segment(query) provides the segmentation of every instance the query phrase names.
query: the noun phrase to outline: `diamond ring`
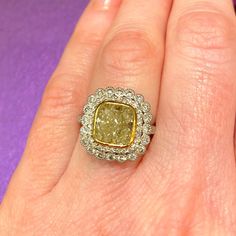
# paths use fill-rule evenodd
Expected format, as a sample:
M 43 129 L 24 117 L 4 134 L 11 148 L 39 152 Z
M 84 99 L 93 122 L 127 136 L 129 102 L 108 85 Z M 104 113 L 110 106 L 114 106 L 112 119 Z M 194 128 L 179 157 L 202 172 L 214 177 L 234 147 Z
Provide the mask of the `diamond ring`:
M 144 154 L 151 138 L 155 131 L 155 126 L 151 126 L 152 116 L 150 110 L 150 104 L 145 101 L 143 96 L 139 94 L 135 94 L 135 92 L 130 89 L 114 88 L 109 87 L 104 89 L 99 88 L 93 95 L 89 96 L 87 104 L 84 106 L 83 110 L 84 114 L 78 118 L 82 126 L 80 130 L 80 139 L 81 143 L 86 149 L 88 153 L 99 159 L 114 160 L 121 162 L 129 160 L 135 160 Z

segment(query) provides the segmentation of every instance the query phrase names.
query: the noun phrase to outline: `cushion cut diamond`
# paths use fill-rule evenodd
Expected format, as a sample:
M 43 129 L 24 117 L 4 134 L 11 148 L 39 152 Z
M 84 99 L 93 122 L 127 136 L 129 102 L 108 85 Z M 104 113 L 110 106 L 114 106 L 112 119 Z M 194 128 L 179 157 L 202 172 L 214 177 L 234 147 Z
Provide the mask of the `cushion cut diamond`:
M 93 124 L 93 137 L 95 141 L 101 144 L 117 147 L 126 147 L 132 144 L 133 140 L 134 141 L 136 129 L 136 123 L 137 117 L 135 109 L 131 106 L 123 103 L 109 101 L 105 101 L 98 106 L 95 113 Z

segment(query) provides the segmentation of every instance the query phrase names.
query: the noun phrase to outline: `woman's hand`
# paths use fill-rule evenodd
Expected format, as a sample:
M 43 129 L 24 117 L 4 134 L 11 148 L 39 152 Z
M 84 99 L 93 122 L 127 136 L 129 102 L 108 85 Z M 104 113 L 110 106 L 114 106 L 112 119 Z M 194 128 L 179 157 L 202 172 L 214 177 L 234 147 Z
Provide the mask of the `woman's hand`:
M 0 235 L 69 236 L 77 235 L 86 236 L 106 235 L 123 236 L 167 236 L 171 235 L 222 236 L 236 236 L 236 178 L 234 129 L 235 125 L 236 97 L 236 20 L 231 0 L 150 0 L 92 0 L 81 18 L 47 87 L 33 125 L 23 157 L 11 181 L 7 192 L 0 208 Z M 135 162 L 128 162 L 121 164 L 98 160 L 89 156 L 79 142 L 79 127 L 77 120 L 88 95 L 96 90 L 108 86 L 130 88 L 144 95 L 145 99 L 151 104 L 153 117 L 157 125 L 157 131 L 144 157 Z

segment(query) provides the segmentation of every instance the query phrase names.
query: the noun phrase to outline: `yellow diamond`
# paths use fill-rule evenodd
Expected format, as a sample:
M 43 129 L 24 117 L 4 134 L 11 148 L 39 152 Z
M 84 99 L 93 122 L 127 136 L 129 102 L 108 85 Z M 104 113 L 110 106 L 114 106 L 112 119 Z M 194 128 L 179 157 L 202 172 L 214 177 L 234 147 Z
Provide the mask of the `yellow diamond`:
M 137 117 L 135 109 L 132 106 L 117 102 L 107 101 L 100 104 L 97 108 L 95 114 L 93 125 L 93 137 L 96 142 L 106 145 L 116 147 L 126 147 L 131 145 L 134 140 L 135 136 L 136 128 L 136 123 Z

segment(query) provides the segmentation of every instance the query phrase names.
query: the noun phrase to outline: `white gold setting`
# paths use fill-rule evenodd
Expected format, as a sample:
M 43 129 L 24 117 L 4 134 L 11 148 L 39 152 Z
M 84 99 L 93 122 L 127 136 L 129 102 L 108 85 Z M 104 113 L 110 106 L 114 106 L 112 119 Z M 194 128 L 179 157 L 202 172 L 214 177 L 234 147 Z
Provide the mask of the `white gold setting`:
M 111 161 L 115 160 L 119 162 L 123 162 L 129 160 L 133 161 L 144 154 L 149 143 L 151 139 L 150 135 L 154 133 L 154 129 L 155 127 L 151 125 L 152 117 L 150 110 L 151 109 L 150 104 L 144 101 L 144 97 L 138 94 L 136 95 L 134 91 L 130 89 L 115 88 L 110 87 L 103 89 L 99 88 L 94 94 L 89 96 L 87 104 L 84 106 L 83 111 L 84 112 L 83 116 L 79 119 L 82 126 L 80 130 L 80 140 L 82 145 L 86 148 L 87 152 L 97 158 Z M 116 102 L 125 104 L 129 105 L 135 109 L 136 113 L 137 122 L 136 127 L 135 137 L 132 143 L 127 147 L 113 147 L 101 144 L 95 141 L 92 134 L 93 132 L 93 125 L 95 113 L 98 106 L 102 103 L 107 101 L 112 102 Z

